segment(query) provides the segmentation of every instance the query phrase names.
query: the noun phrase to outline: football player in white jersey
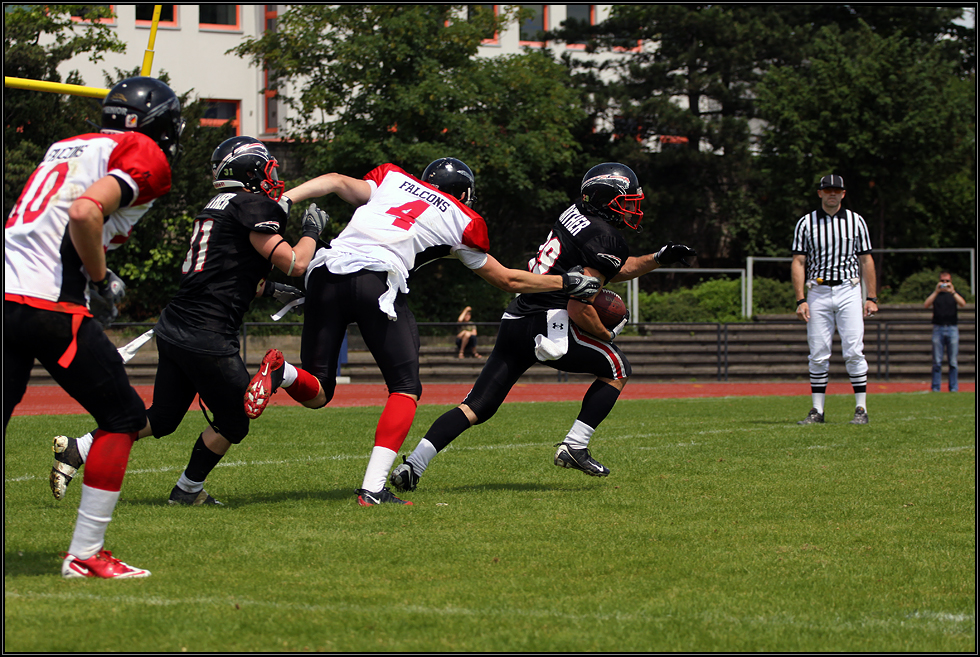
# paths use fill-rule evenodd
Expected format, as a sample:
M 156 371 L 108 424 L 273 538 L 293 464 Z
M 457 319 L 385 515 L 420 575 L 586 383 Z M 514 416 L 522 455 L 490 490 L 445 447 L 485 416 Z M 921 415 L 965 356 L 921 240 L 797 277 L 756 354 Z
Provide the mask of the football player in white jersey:
M 107 270 L 105 252 L 125 242 L 134 226 L 156 199 L 169 191 L 171 183 L 170 161 L 177 153 L 183 125 L 179 100 L 167 85 L 150 77 L 134 77 L 115 84 L 102 103 L 102 130 L 53 143 L 28 181 L 7 220 L 5 229 L 4 370 L 4 428 L 24 395 L 35 357 L 57 382 L 94 417 L 100 427 L 90 451 L 73 538 L 61 566 L 63 577 L 133 578 L 149 576 L 149 571 L 124 564 L 104 548 L 105 532 L 117 502 L 132 445 L 147 419 L 144 403 L 128 381 L 122 359 L 102 329 L 117 313 L 115 306 L 125 292 L 123 282 Z
M 333 398 L 339 353 L 349 323 L 356 322 L 385 379 L 389 395 L 377 427 L 372 454 L 357 499 L 363 507 L 384 503 L 406 504 L 384 486 L 398 450 L 412 425 L 422 388 L 419 373 L 419 332 L 407 301 L 409 272 L 434 258 L 455 257 L 489 283 L 508 292 L 564 291 L 576 297 L 590 298 L 599 290 L 599 279 L 574 270 L 561 275 L 540 275 L 504 267 L 487 252 L 489 247 L 486 223 L 471 207 L 476 182 L 469 166 L 455 158 L 441 158 L 429 164 L 419 180 L 393 164 L 380 165 L 360 180 L 332 172 L 297 186 L 296 191 L 310 198 L 334 193 L 358 208 L 347 226 L 328 248 L 319 248 L 306 274 L 307 293 L 301 352 L 303 370 L 285 361 L 280 350 L 270 349 L 246 392 L 245 407 L 250 417 L 259 417 L 273 392 L 281 386 L 292 397 L 309 408 L 321 408 Z

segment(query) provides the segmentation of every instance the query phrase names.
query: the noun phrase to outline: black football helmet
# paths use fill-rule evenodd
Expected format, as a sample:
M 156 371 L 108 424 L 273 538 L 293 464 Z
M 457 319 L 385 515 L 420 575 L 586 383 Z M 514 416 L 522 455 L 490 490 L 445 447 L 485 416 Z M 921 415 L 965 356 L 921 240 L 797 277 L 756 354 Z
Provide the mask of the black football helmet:
M 179 140 L 185 124 L 181 117 L 181 109 L 179 100 L 174 92 L 166 84 L 155 78 L 138 76 L 126 79 L 113 86 L 103 101 L 101 126 L 103 132 L 122 132 L 135 131 L 146 135 L 155 141 L 171 162 L 177 156 L 179 148 Z
M 435 160 L 426 167 L 420 179 L 438 189 L 456 198 L 471 208 L 475 199 L 475 178 L 471 169 L 463 162 L 455 158 L 446 157 Z
M 254 138 L 246 136 L 237 136 L 226 140 L 219 145 L 212 154 L 211 163 L 214 188 L 220 189 L 240 187 L 250 192 L 264 194 L 277 201 L 281 196 L 285 186 L 278 178 L 278 163 L 263 143 Z
M 582 200 L 589 210 L 606 220 L 617 224 L 622 222 L 634 230 L 638 230 L 643 214 L 640 206 L 644 195 L 636 175 L 629 167 L 620 163 L 604 163 L 591 168 L 583 178 L 581 186 Z

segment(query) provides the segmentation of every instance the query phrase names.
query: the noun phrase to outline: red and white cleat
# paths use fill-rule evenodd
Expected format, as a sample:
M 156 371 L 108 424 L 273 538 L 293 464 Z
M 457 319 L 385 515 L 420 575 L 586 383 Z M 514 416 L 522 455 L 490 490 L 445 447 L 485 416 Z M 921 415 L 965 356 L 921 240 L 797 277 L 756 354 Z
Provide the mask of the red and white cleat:
M 252 419 L 258 418 L 265 409 L 271 396 L 279 387 L 283 379 L 284 358 L 280 350 L 270 349 L 263 358 L 259 371 L 251 380 L 244 397 L 244 408 L 247 416 Z
M 67 579 L 91 577 L 108 579 L 119 578 L 144 578 L 150 576 L 150 571 L 133 567 L 113 557 L 110 551 L 103 549 L 84 561 L 66 552 L 62 567 L 62 576 Z

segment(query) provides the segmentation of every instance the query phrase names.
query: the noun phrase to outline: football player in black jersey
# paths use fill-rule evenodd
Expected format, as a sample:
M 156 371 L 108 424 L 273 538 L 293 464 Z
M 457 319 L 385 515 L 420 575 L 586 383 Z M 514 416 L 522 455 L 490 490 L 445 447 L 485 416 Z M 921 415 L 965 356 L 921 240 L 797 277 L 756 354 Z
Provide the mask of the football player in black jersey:
M 390 483 L 400 491 L 414 490 L 431 459 L 471 426 L 491 418 L 522 374 L 537 361 L 560 371 L 592 374 L 597 377 L 584 396 L 581 411 L 554 456 L 555 465 L 577 469 L 593 476 L 607 476 L 610 470 L 591 457 L 588 444 L 596 428 L 611 411 L 630 374 L 630 363 L 614 341 L 629 320 L 629 313 L 611 330 L 604 327 L 593 306 L 558 292 L 520 294 L 505 310 L 494 348 L 474 386 L 461 405 L 438 418 L 414 450 L 391 474 Z M 582 179 L 581 198 L 562 213 L 528 267 L 530 271 L 543 274 L 560 274 L 577 265 L 605 283 L 630 280 L 664 265 L 682 262 L 689 265 L 696 253 L 687 246 L 669 243 L 657 252 L 633 258 L 619 226 L 637 229 L 642 218 L 641 202 L 644 197 L 636 175 L 629 167 L 618 163 L 604 163 L 591 168 Z
M 146 412 L 147 422 L 138 437 L 169 435 L 176 430 L 197 394 L 214 419 L 204 415 L 210 427 L 201 433 L 192 450 L 190 460 L 170 494 L 170 504 L 202 505 L 219 503 L 203 489 L 204 480 L 232 445 L 239 443 L 248 433 L 250 423 L 241 404 L 250 376 L 240 356 L 239 329 L 251 300 L 259 295 L 272 296 L 285 303 L 303 295 L 298 288 L 264 280 L 274 266 L 290 276 L 302 276 L 315 252 L 317 238 L 329 217 L 313 204 L 303 218 L 303 235 L 294 248 L 282 237 L 291 203 L 306 198 L 292 198 L 278 179 L 277 161 L 259 140 L 241 135 L 224 141 L 213 153 L 211 163 L 214 187 L 219 190 L 196 218 L 187 255 L 182 265 L 179 290 L 162 312 L 154 328 L 159 356 L 152 405 Z M 77 439 L 60 436 L 55 438 L 56 459 L 49 479 L 55 499 L 63 497 L 67 484 L 84 461 L 92 433 Z

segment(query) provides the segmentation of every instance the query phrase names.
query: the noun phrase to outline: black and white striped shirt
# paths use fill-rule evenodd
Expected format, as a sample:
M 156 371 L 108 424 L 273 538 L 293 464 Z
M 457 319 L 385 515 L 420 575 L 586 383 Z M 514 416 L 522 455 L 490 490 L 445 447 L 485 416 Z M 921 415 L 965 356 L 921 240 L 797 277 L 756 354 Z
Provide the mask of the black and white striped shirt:
M 837 214 L 830 216 L 821 208 L 800 218 L 794 232 L 792 250 L 793 255 L 806 255 L 806 279 L 811 280 L 817 279 L 830 280 L 844 280 L 859 277 L 860 268 L 857 256 L 867 254 L 872 251 L 869 232 L 864 219 L 858 214 L 850 210 L 840 209 Z

